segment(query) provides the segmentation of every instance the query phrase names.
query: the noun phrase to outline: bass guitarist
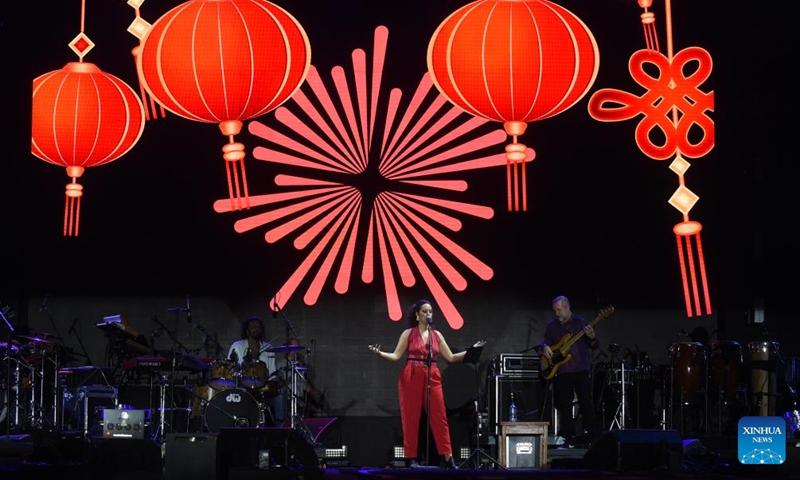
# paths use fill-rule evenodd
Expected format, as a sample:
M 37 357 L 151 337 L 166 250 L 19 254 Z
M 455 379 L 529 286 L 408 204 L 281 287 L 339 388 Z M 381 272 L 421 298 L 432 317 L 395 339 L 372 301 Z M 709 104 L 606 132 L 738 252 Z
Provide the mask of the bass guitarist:
M 565 439 L 564 445 L 569 447 L 580 446 L 589 448 L 585 443 L 594 439 L 597 434 L 595 413 L 592 400 L 590 375 L 593 349 L 597 349 L 599 344 L 595 331 L 586 319 L 572 312 L 569 299 L 563 295 L 553 299 L 552 306 L 555 316 L 546 326 L 541 354 L 555 368 L 554 387 L 554 403 L 559 416 L 559 429 L 557 433 Z M 573 400 L 577 396 L 584 433 L 575 432 L 575 418 L 573 418 Z M 568 350 L 568 355 L 563 355 L 558 349 L 577 335 L 582 335 Z

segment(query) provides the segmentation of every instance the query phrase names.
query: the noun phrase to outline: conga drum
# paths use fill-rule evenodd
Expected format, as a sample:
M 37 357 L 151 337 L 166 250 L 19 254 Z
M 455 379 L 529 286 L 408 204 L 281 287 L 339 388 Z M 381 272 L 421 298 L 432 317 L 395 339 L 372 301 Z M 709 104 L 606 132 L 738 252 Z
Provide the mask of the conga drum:
M 712 398 L 719 399 L 722 404 L 730 405 L 734 403 L 736 394 L 741 383 L 741 377 L 740 368 L 744 361 L 744 356 L 741 344 L 735 341 L 714 341 L 711 346 L 711 384 L 714 394 Z
M 776 371 L 779 348 L 778 342 L 748 342 L 748 358 L 751 375 L 751 392 L 754 408 L 754 415 L 761 416 L 774 416 L 777 391 Z
M 698 392 L 705 387 L 705 381 L 707 373 L 706 366 L 707 350 L 704 344 L 697 342 L 673 342 L 669 349 L 672 369 L 672 390 L 675 400 L 684 405 L 694 404 Z

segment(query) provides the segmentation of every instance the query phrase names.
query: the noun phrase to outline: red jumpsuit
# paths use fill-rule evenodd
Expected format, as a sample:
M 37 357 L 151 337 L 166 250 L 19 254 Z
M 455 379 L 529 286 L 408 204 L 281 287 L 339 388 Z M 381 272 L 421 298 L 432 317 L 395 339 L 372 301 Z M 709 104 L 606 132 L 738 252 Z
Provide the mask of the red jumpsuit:
M 398 381 L 399 401 L 404 440 L 403 444 L 406 458 L 416 458 L 418 454 L 418 445 L 420 418 L 423 408 L 427 410 L 428 367 L 427 360 L 428 349 L 418 328 L 414 327 L 409 334 L 406 363 L 402 370 Z M 452 454 L 452 449 L 441 380 L 441 373 L 436 363 L 439 350 L 439 338 L 436 330 L 431 330 L 432 360 L 430 371 L 430 429 L 440 455 Z

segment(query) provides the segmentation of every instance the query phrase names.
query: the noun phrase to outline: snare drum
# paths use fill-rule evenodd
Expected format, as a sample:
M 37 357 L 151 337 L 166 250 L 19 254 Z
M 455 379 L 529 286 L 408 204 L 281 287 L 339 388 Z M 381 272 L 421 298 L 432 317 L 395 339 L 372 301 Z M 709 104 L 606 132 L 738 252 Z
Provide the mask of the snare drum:
M 707 350 L 704 344 L 697 342 L 675 342 L 669 348 L 673 378 L 673 392 L 677 401 L 683 404 L 694 404 L 696 395 L 701 387 L 705 387 Z
M 214 361 L 210 365 L 210 376 L 209 385 L 216 390 L 222 390 L 236 387 L 236 376 L 238 372 L 238 366 L 235 361 L 227 359 L 222 359 Z
M 751 372 L 751 392 L 755 409 L 754 415 L 763 416 L 774 416 L 777 391 L 776 371 L 780 345 L 776 342 L 748 342 L 748 361 Z
M 242 364 L 241 382 L 241 386 L 250 389 L 258 389 L 264 386 L 267 381 L 267 368 L 264 362 L 255 360 L 257 361 L 249 361 Z
M 217 393 L 211 400 L 205 411 L 204 422 L 210 433 L 218 433 L 222 427 L 233 427 L 242 428 L 263 426 L 264 420 L 262 409 L 254 397 L 245 390 L 239 389 L 228 389 Z
M 712 343 L 711 358 L 711 373 L 710 377 L 712 387 L 723 403 L 730 404 L 734 402 L 736 393 L 741 383 L 740 368 L 744 361 L 742 347 L 740 343 L 735 341 L 717 341 Z

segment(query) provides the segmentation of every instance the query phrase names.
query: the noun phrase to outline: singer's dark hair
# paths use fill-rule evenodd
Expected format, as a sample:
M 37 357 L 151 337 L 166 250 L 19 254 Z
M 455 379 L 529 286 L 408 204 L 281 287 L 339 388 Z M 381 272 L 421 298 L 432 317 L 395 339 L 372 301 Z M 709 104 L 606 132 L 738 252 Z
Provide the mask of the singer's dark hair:
M 244 321 L 241 326 L 241 338 L 246 339 L 248 335 L 248 327 L 251 322 L 258 322 L 261 326 L 262 331 L 264 331 L 264 324 L 261 318 L 257 316 L 252 316 Z
M 423 298 L 418 300 L 408 307 L 406 316 L 409 327 L 415 327 L 418 323 L 417 315 L 423 305 L 428 304 L 433 304 L 428 300 Z

